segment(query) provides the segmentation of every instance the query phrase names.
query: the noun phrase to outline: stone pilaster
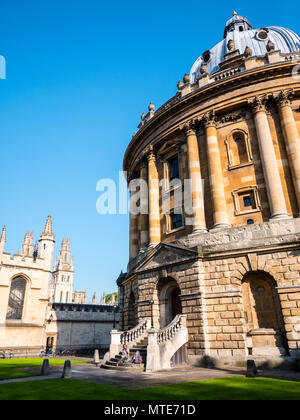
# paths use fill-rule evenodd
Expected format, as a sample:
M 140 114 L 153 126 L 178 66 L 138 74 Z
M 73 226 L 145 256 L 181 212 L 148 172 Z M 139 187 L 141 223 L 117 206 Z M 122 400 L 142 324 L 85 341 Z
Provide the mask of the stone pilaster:
M 275 96 L 278 106 L 281 122 L 282 129 L 284 136 L 288 158 L 290 167 L 298 205 L 298 209 L 300 212 L 300 141 L 296 123 L 294 118 L 291 101 L 293 96 L 293 90 L 286 90 L 288 91 L 283 91 L 277 96 Z
M 226 228 L 230 226 L 227 212 L 223 178 L 221 160 L 219 148 L 216 124 L 216 119 L 214 113 L 205 115 L 203 121 L 205 126 L 206 132 L 207 149 L 209 173 L 210 185 L 213 203 L 214 213 L 214 229 L 222 228 Z
M 265 95 L 261 96 L 258 96 L 253 99 L 248 101 L 253 111 L 261 159 L 270 206 L 271 214 L 271 219 L 288 218 L 286 204 L 281 181 L 274 147 L 265 106 L 267 99 Z

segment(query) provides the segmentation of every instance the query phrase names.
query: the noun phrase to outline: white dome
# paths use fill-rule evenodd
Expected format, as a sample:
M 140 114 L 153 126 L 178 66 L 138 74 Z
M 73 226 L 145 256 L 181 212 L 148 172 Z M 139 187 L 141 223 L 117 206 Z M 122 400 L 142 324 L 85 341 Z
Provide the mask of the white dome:
M 291 53 L 300 51 L 300 37 L 291 30 L 285 28 L 274 26 L 254 30 L 250 22 L 244 17 L 235 15 L 227 22 L 224 34 L 224 39 L 212 49 L 205 52 L 196 60 L 190 72 L 190 79 L 191 83 L 195 83 L 200 76 L 200 68 L 202 64 L 206 64 L 209 74 L 213 74 L 219 70 L 219 64 L 224 61 L 224 55 L 228 52 L 227 45 L 229 40 L 233 40 L 235 44 L 235 48 L 239 50 L 242 55 L 247 47 L 251 48 L 254 56 L 261 56 L 267 54 L 267 45 L 268 41 L 272 41 L 275 45 L 275 50 L 278 50 L 282 53 Z

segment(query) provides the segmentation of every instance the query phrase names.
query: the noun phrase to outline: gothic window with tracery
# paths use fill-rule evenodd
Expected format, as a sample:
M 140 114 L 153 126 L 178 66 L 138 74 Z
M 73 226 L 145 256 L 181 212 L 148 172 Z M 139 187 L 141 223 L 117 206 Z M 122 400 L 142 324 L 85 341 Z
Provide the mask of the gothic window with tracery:
M 23 310 L 25 297 L 26 285 L 26 280 L 22 277 L 17 277 L 12 280 L 11 285 L 7 314 L 6 319 L 9 320 L 22 320 Z

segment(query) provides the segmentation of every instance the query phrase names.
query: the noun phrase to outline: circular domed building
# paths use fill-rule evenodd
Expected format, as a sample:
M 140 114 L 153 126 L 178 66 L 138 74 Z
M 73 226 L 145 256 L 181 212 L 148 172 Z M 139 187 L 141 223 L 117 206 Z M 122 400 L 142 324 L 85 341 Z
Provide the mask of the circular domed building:
M 158 109 L 151 103 L 125 153 L 124 169 L 128 174 L 128 181 L 140 179 L 140 214 L 130 213 L 130 259 L 127 273 L 118 282 L 122 303 L 124 331 L 133 328 L 133 335 L 121 334 L 120 343 L 126 336 L 129 343 L 141 339 L 148 353 L 147 370 L 154 370 L 188 361 L 197 364 L 207 355 L 220 363 L 256 357 L 267 358 L 294 356 L 300 352 L 300 65 L 300 37 L 289 29 L 274 26 L 255 29 L 247 19 L 235 13 L 226 25 L 222 42 L 202 53 L 178 87 L 176 95 Z

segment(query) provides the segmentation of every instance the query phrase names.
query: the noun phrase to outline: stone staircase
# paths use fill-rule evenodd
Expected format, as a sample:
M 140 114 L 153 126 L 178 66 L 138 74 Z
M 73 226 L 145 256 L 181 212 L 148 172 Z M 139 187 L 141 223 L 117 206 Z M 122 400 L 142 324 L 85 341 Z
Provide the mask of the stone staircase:
M 102 369 L 141 371 L 151 372 L 172 368 L 174 359 L 182 349 L 183 354 L 184 347 L 188 341 L 188 330 L 186 324 L 187 315 L 177 315 L 169 325 L 162 329 L 156 329 L 151 327 L 151 319 L 143 319 L 136 327 L 129 331 L 121 332 L 114 330 L 111 331 L 111 342 L 109 350 L 105 355 L 101 367 Z M 119 365 L 122 356 L 122 349 L 125 343 L 129 351 L 130 360 L 132 360 L 136 352 L 139 351 L 142 357 L 142 361 L 141 365 L 131 363 Z
M 142 363 L 139 365 L 133 363 L 129 363 L 118 365 L 123 356 L 121 351 L 117 356 L 113 357 L 108 361 L 101 365 L 101 368 L 106 369 L 112 370 L 127 371 L 145 371 L 147 360 L 147 356 L 148 336 L 145 336 L 142 340 L 138 342 L 129 348 L 129 357 L 132 361 L 137 350 L 139 351 L 142 358 Z

